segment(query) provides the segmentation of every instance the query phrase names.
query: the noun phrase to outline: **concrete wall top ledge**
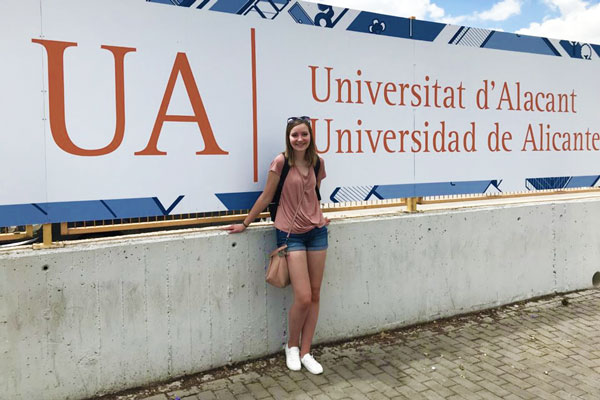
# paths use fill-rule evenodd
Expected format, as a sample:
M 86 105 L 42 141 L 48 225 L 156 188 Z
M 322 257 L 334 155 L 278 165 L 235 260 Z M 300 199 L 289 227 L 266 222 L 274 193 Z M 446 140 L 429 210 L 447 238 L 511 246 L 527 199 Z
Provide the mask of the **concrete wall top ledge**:
M 455 206 L 451 203 L 444 203 L 443 208 L 429 208 L 423 205 L 417 213 L 407 213 L 401 209 L 397 212 L 382 208 L 378 214 L 378 209 L 347 211 L 341 214 L 335 211 L 329 212 L 328 217 L 332 219 L 332 225 L 347 224 L 395 219 L 418 218 L 428 218 L 440 215 L 471 213 L 478 213 L 484 211 L 517 208 L 527 208 L 574 203 L 591 203 L 600 202 L 600 196 L 595 195 L 590 197 L 580 198 L 565 198 L 535 200 L 535 198 L 515 203 L 515 199 L 506 199 L 503 203 L 485 204 L 471 204 L 467 202 Z M 132 245 L 142 245 L 152 243 L 169 242 L 175 240 L 184 240 L 229 235 L 220 227 L 210 226 L 212 227 L 179 229 L 166 232 L 153 232 L 105 238 L 98 238 L 75 240 L 63 242 L 64 246 L 45 249 L 33 249 L 29 246 L 0 249 L 0 259 L 35 255 L 39 256 L 76 250 L 91 250 L 101 248 L 118 247 Z M 253 223 L 249 232 L 258 230 L 268 232 L 273 228 L 272 223 L 268 222 Z M 234 235 L 231 239 L 240 237 Z

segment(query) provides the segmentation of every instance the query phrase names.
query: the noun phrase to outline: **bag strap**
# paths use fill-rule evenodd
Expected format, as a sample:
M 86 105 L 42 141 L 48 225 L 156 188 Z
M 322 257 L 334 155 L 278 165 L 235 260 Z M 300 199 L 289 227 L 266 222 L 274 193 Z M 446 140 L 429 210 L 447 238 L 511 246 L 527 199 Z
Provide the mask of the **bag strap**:
M 286 159 L 284 153 L 280 153 L 284 156 L 284 162 L 282 170 L 275 194 L 271 202 L 268 207 L 271 218 L 274 223 L 278 205 L 280 201 L 281 196 L 284 183 L 290 169 L 287 158 Z
M 289 162 L 288 164 L 288 160 L 284 155 L 284 163 L 278 184 L 278 185 L 275 196 L 273 201 L 278 205 L 281 197 L 283 186 L 284 184 L 290 169 Z
M 315 190 L 319 201 L 321 200 L 321 196 L 320 191 L 318 185 L 318 179 L 320 168 L 320 159 L 317 155 L 317 160 L 314 168 L 315 178 L 317 182 L 315 185 Z

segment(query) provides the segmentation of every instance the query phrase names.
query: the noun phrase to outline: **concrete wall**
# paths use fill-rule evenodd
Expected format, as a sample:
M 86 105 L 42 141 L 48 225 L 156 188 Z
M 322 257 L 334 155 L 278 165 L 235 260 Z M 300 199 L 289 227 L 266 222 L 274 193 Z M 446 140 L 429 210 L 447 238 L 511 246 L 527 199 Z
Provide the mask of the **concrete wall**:
M 235 236 L 216 230 L 192 231 L 166 236 L 91 243 L 77 243 L 61 249 L 0 253 L 0 399 L 77 399 L 150 383 L 280 351 L 286 332 L 286 313 L 291 300 L 291 289 L 274 289 L 263 282 L 265 254 L 274 247 L 274 233 L 270 227 L 257 227 Z M 574 201 L 356 218 L 334 221 L 330 227 L 330 242 L 317 338 L 321 343 L 495 306 L 540 295 L 590 287 L 593 273 L 600 270 L 600 226 L 595 219 L 600 215 L 600 200 Z

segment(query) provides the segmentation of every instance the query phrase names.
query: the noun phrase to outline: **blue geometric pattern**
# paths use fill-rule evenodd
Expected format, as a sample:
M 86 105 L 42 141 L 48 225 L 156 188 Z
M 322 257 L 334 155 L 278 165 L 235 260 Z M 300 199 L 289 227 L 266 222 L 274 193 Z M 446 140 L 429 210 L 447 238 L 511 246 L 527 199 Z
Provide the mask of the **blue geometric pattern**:
M 184 196 L 182 195 L 166 208 L 156 197 L 144 198 L 100 200 L 40 203 L 0 206 L 0 226 L 13 226 L 35 224 L 66 222 L 135 218 L 162 215 L 170 215 Z
M 375 191 L 378 186 L 354 186 L 350 187 L 339 187 L 334 190 L 330 196 L 330 200 L 335 203 L 341 202 L 362 201 L 370 200 L 374 196 L 375 198 L 382 199 Z
M 483 181 L 440 182 L 434 183 L 411 184 L 389 185 L 384 185 L 378 186 L 375 192 L 383 199 L 409 197 L 421 197 L 447 195 L 468 194 L 485 193 L 491 186 L 499 190 L 497 180 L 485 180 Z
M 538 190 L 561 189 L 570 188 L 593 187 L 598 183 L 600 176 L 596 175 L 589 176 L 561 177 L 533 178 L 526 178 L 526 188 L 529 190 Z
M 63 202 L 36 203 L 0 206 L 0 226 L 12 226 L 49 223 L 137 218 L 161 215 L 171 215 L 185 195 L 180 195 L 166 208 L 157 197 Z M 485 180 L 479 181 L 444 182 L 346 187 L 338 187 L 332 193 L 329 200 L 333 203 L 355 201 L 366 201 L 374 199 L 395 199 L 399 198 L 484 193 L 490 191 L 501 192 L 501 180 Z M 538 178 L 527 178 L 526 189 L 531 190 L 594 187 L 600 182 L 600 175 L 585 176 Z M 253 190 L 252 192 L 219 193 L 214 194 L 228 210 L 249 210 L 262 192 Z
M 460 28 L 449 42 L 449 44 L 461 45 L 465 46 L 476 47 L 484 47 L 484 46 L 488 39 L 494 32 L 486 29 L 476 28 L 463 27 Z
M 369 12 L 351 12 L 346 8 L 338 8 L 320 3 L 319 4 L 293 0 L 145 0 L 151 3 L 157 3 L 188 7 L 195 4 L 196 8 L 241 15 L 256 15 L 264 19 L 289 18 L 290 22 L 330 28 L 342 29 L 357 32 L 433 42 L 447 39 L 438 40 L 442 31 L 452 25 L 399 17 Z M 469 46 L 553 56 L 563 56 L 551 41 L 546 38 L 461 26 L 447 44 Z M 554 43 L 564 49 L 566 56 L 581 59 L 597 59 L 600 55 L 600 46 L 592 44 L 564 41 Z
M 250 209 L 258 198 L 262 192 L 258 191 L 259 192 L 253 191 L 255 192 L 246 192 L 224 193 L 219 193 L 215 194 L 219 200 L 223 203 L 228 210 L 243 210 Z
M 246 15 L 251 12 L 255 12 L 263 18 L 268 19 L 274 19 L 279 13 L 289 2 L 289 0 L 219 0 L 209 9 L 212 11 L 216 11 L 242 15 Z M 197 8 L 202 8 L 208 2 L 206 1 Z
M 433 41 L 444 28 L 445 24 L 424 21 L 414 20 L 398 17 L 386 16 L 369 12 L 361 12 L 346 29 L 352 31 L 377 34 L 388 36 L 427 41 Z
M 245 10 L 249 5 L 250 2 L 246 0 L 229 0 L 225 1 L 221 0 L 215 3 L 210 9 L 212 11 L 216 11 L 228 13 L 239 14 Z
M 600 179 L 600 176 L 596 175 L 591 176 L 577 176 L 571 177 L 566 187 L 567 188 L 596 187 Z
M 353 201 L 366 201 L 371 200 L 373 196 L 378 199 L 393 199 L 411 197 L 422 197 L 448 195 L 486 193 L 492 187 L 496 192 L 500 192 L 498 180 L 485 180 L 483 181 L 443 182 L 433 183 L 404 184 L 388 185 L 381 185 L 373 186 L 370 191 L 365 191 L 365 187 L 339 187 L 334 190 L 330 196 L 330 200 L 335 203 Z
M 315 24 L 311 17 L 307 14 L 303 7 L 301 6 L 297 3 L 295 3 L 288 11 L 288 12 L 292 17 L 296 23 L 309 25 L 313 25 Z
M 529 53 L 541 54 L 555 56 L 559 56 L 560 54 L 548 40 L 543 38 L 524 35 L 519 35 L 510 33 L 494 31 L 488 39 L 483 47 L 488 48 L 502 50 L 506 50 Z
M 587 59 L 590 60 L 593 56 L 595 50 L 592 45 L 585 43 L 573 42 L 564 40 L 560 40 L 560 44 L 570 57 L 575 58 Z
M 389 185 L 364 186 L 344 187 L 338 187 L 332 193 L 329 200 L 333 203 L 356 201 L 367 201 L 375 199 L 393 199 L 409 197 L 417 197 L 464 194 L 485 193 L 492 188 L 495 192 L 499 192 L 500 181 L 496 180 L 487 180 L 483 181 L 446 182 L 434 183 L 405 184 Z M 228 210 L 250 209 L 262 192 L 237 192 L 235 193 L 220 193 L 216 195 Z
M 197 0 L 151 0 L 154 2 L 165 4 L 169 4 L 174 5 L 185 7 L 189 7 Z

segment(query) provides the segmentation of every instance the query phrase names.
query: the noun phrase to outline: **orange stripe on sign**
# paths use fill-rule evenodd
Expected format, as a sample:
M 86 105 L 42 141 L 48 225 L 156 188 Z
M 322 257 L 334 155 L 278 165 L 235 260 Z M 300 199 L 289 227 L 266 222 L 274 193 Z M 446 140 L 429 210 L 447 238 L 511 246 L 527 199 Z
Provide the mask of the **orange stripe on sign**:
M 253 125 L 253 163 L 254 177 L 253 175 L 254 182 L 258 182 L 258 154 L 257 111 L 257 94 L 256 71 L 256 60 L 255 37 L 255 28 L 251 28 L 251 45 L 252 79 L 252 91 Z

